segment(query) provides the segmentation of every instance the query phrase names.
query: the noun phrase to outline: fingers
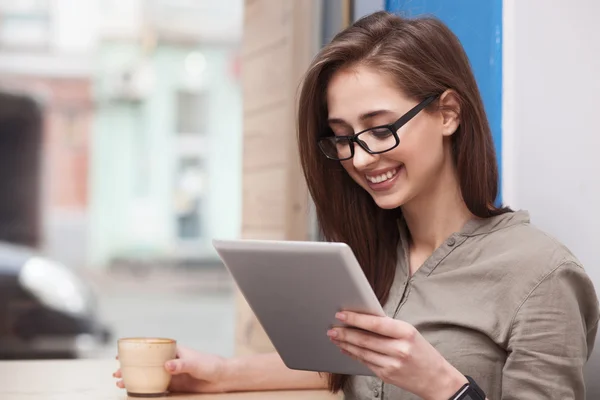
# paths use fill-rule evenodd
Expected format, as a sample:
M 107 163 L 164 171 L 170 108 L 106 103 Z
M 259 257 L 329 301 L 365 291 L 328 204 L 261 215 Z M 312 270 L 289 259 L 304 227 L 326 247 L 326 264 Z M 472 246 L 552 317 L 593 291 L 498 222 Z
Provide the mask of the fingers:
M 176 356 L 178 358 L 184 358 L 186 354 L 190 353 L 192 350 L 183 346 L 178 345 L 177 347 Z
M 336 314 L 336 318 L 348 325 L 384 336 L 399 339 L 413 339 L 416 332 L 416 330 L 413 326 L 402 321 L 391 319 L 393 318 L 375 316 L 344 311 Z
M 209 379 L 215 373 L 215 369 L 219 366 L 220 358 L 212 355 L 202 355 L 192 350 L 184 350 L 184 353 L 180 355 L 178 359 L 171 360 L 165 363 L 165 369 L 173 375 L 177 375 L 185 373 L 189 374 L 195 378 L 203 380 Z
M 117 371 L 113 373 L 113 377 L 119 379 L 116 383 L 116 386 L 122 389 L 126 388 L 125 387 L 123 382 L 121 378 L 122 378 L 122 374 L 120 369 L 117 370 Z
M 345 354 L 351 357 L 356 359 L 361 362 L 379 368 L 389 364 L 389 357 L 379 353 L 347 343 L 343 342 L 337 342 L 336 344 L 341 350 Z
M 334 343 L 346 343 L 382 354 L 394 356 L 397 355 L 398 340 L 364 331 L 350 328 L 334 328 L 327 333 Z
M 182 359 L 181 358 L 177 359 L 168 361 L 165 365 L 166 370 L 173 375 L 177 375 L 187 373 L 191 373 L 194 368 L 189 359 Z

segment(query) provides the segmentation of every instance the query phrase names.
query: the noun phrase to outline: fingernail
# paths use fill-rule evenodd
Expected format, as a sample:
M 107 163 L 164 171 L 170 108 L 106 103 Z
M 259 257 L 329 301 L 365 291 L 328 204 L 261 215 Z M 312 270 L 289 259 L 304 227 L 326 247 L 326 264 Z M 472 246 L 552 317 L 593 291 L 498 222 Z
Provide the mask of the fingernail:
M 335 318 L 341 321 L 345 321 L 346 319 L 346 314 L 342 313 L 336 313 L 335 317 L 337 317 Z
M 333 330 L 329 330 L 327 333 L 327 335 L 331 338 L 336 338 L 338 335 L 337 331 Z
M 171 362 L 167 362 L 166 366 L 169 371 L 175 371 L 175 363 Z

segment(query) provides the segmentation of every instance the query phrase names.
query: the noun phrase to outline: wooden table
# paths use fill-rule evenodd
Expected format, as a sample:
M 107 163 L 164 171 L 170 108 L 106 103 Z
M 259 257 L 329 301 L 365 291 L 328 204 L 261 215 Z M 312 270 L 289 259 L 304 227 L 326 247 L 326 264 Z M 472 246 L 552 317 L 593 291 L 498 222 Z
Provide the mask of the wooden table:
M 117 362 L 113 360 L 71 360 L 67 361 L 0 361 L 0 400 L 123 400 L 128 398 L 124 390 L 117 388 L 112 373 L 117 368 Z M 282 391 L 276 392 L 237 393 L 218 395 L 199 395 L 177 394 L 169 396 L 180 400 L 273 400 L 278 399 L 301 400 L 336 400 L 340 398 L 323 391 Z

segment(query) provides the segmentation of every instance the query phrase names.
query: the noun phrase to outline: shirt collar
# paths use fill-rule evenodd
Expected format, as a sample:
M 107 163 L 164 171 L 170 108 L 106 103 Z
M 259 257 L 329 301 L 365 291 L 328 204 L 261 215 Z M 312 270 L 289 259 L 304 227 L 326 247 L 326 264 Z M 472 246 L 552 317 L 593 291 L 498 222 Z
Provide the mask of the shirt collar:
M 520 211 L 508 212 L 496 216 L 485 218 L 475 218 L 468 221 L 458 234 L 464 236 L 474 236 L 486 234 L 505 228 L 521 224 L 526 224 L 530 222 L 530 217 L 528 212 L 524 210 L 518 210 Z M 398 222 L 398 227 L 400 230 L 401 241 L 405 242 L 409 235 L 407 226 L 403 218 L 401 216 Z
M 530 221 L 529 212 L 522 210 L 518 211 L 508 212 L 493 217 L 485 218 L 479 218 L 473 219 L 467 222 L 459 234 L 466 236 L 474 236 L 486 234 L 502 229 L 521 224 L 528 224 Z

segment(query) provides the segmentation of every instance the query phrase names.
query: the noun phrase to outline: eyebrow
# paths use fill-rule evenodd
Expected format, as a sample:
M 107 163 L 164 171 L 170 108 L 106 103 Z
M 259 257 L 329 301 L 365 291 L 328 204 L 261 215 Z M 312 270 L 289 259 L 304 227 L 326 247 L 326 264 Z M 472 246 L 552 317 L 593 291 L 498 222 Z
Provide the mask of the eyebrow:
M 359 120 L 363 122 L 374 118 L 380 116 L 384 115 L 395 114 L 393 111 L 389 110 L 381 109 L 382 110 L 377 110 L 371 111 L 367 113 L 362 114 L 359 116 Z M 338 124 L 351 125 L 343 119 L 339 118 L 329 118 L 328 121 L 329 124 Z

